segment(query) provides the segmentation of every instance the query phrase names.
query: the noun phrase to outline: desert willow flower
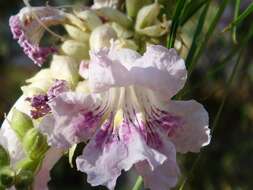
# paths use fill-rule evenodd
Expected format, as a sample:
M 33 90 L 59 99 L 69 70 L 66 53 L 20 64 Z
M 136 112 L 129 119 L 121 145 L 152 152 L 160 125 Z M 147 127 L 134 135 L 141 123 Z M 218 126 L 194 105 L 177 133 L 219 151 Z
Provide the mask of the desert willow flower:
M 44 117 L 39 125 L 41 132 L 47 136 L 48 144 L 53 147 L 67 149 L 78 143 L 89 141 L 82 153 L 76 160 L 77 169 L 88 174 L 88 183 L 94 186 L 99 185 L 104 185 L 111 189 L 115 189 L 116 181 L 122 170 L 128 171 L 132 166 L 143 177 L 145 186 L 153 190 L 166 190 L 176 185 L 178 176 L 180 172 L 176 160 L 176 152 L 184 153 L 189 152 L 198 152 L 202 146 L 207 145 L 210 140 L 208 124 L 208 115 L 203 106 L 194 100 L 186 101 L 175 101 L 170 99 L 182 88 L 186 80 L 187 73 L 183 59 L 179 57 L 174 49 L 170 49 L 160 46 L 149 46 L 143 56 L 133 50 L 118 48 L 113 46 L 109 49 L 102 49 L 95 51 L 91 51 L 88 72 L 86 67 L 80 69 L 80 74 L 88 75 L 88 82 L 91 93 L 83 93 L 71 91 L 61 93 L 48 103 L 51 112 Z
M 6 118 L 0 130 L 0 163 L 4 165 L 4 169 L 0 170 L 0 187 L 14 189 L 28 188 L 38 190 L 46 190 L 49 178 L 49 173 L 53 166 L 64 153 L 77 144 L 83 142 L 88 142 L 82 153 L 76 160 L 77 169 L 88 174 L 88 182 L 94 186 L 99 185 L 104 185 L 111 189 L 115 189 L 116 181 L 122 170 L 128 171 L 132 166 L 143 177 L 145 186 L 154 190 L 166 190 L 176 185 L 178 176 L 180 172 L 176 160 L 176 152 L 196 152 L 209 143 L 208 115 L 203 106 L 195 101 L 172 101 L 171 99 L 184 85 L 187 74 L 183 60 L 174 49 L 167 49 L 160 45 L 145 46 L 154 42 L 163 44 L 162 36 L 166 35 L 169 30 L 169 21 L 164 18 L 160 21 L 160 6 L 157 1 L 151 5 L 149 1 L 144 1 L 135 8 L 134 1 L 128 1 L 128 6 L 134 21 L 125 14 L 116 9 L 119 1 L 95 1 L 93 8 L 68 11 L 50 6 L 42 7 L 24 7 L 17 15 L 10 17 L 10 25 L 13 36 L 23 49 L 25 54 L 37 65 L 42 66 L 48 56 L 52 54 L 52 60 L 49 68 L 43 68 L 33 77 L 27 80 L 27 85 L 22 87 L 23 93 Z M 60 38 L 62 42 L 59 46 L 42 47 L 40 42 L 45 31 L 49 32 L 53 37 Z M 62 25 L 66 30 L 67 36 L 62 37 L 52 31 L 49 27 L 55 25 Z M 137 51 L 146 53 L 141 55 Z

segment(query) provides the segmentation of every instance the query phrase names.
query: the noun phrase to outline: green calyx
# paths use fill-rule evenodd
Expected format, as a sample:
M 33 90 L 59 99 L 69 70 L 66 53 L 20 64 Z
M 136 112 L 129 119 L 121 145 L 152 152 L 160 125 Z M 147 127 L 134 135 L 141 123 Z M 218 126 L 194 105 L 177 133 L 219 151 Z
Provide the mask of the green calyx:
M 48 149 L 48 147 L 46 137 L 41 134 L 36 128 L 32 128 L 26 133 L 22 140 L 22 144 L 25 151 L 28 157 L 33 160 L 40 160 L 44 155 Z
M 11 120 L 11 127 L 15 132 L 20 139 L 22 139 L 25 135 L 28 130 L 32 128 L 33 128 L 33 124 L 31 118 L 27 115 L 25 113 L 21 112 L 14 108 L 12 111 L 13 113 Z
M 10 187 L 14 184 L 15 180 L 15 172 L 8 166 L 4 166 L 6 167 L 2 167 L 0 170 L 0 184 L 5 187 L 9 188 Z
M 6 166 L 10 165 L 10 158 L 8 153 L 0 144 L 0 168 L 4 166 Z
M 27 190 L 31 189 L 31 186 L 33 182 L 34 177 L 33 176 L 33 172 L 32 172 L 28 170 L 20 170 L 17 174 L 15 182 L 15 186 L 16 190 Z

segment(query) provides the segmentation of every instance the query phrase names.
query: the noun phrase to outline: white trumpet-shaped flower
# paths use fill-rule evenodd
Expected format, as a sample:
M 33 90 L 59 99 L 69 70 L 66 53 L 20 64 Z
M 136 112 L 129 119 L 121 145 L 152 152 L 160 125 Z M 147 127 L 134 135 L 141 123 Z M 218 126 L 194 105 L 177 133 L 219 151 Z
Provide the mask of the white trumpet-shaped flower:
M 208 145 L 210 138 L 208 124 L 208 115 L 203 106 L 194 100 L 184 101 L 175 101 L 170 99 L 184 86 L 187 76 L 184 60 L 180 58 L 174 49 L 170 49 L 160 46 L 149 46 L 143 56 L 131 49 L 118 49 L 114 47 L 97 51 L 91 51 L 89 64 L 82 64 L 84 68 L 80 67 L 80 74 L 88 75 L 88 82 L 91 93 L 76 92 L 70 91 L 61 93 L 48 103 L 51 111 L 42 120 L 39 126 L 40 130 L 47 136 L 49 145 L 58 148 L 68 148 L 77 143 L 89 140 L 81 155 L 76 160 L 78 170 L 85 172 L 88 176 L 88 182 L 94 186 L 99 185 L 104 185 L 111 189 L 115 189 L 116 181 L 122 170 L 126 171 L 133 167 L 143 177 L 145 186 L 153 190 L 167 190 L 176 185 L 178 176 L 180 172 L 176 160 L 176 152 L 198 152 L 202 146 Z

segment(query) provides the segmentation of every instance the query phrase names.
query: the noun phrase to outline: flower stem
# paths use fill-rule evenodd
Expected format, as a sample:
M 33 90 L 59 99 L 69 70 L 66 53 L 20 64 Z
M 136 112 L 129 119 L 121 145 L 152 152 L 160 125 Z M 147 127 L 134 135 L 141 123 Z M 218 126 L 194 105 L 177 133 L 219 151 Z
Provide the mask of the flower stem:
M 138 177 L 134 186 L 132 189 L 133 190 L 141 190 L 143 182 L 143 180 L 141 176 L 138 176 Z

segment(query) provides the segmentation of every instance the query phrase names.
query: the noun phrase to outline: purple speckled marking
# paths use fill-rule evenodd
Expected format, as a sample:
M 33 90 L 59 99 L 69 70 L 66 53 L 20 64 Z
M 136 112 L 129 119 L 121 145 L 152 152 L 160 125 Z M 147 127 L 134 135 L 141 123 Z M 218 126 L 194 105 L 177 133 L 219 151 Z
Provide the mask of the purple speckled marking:
M 37 44 L 33 44 L 33 43 L 29 41 L 29 39 L 26 35 L 24 31 L 24 29 L 18 15 L 16 15 L 10 17 L 9 22 L 10 28 L 14 39 L 18 40 L 19 45 L 23 48 L 24 53 L 32 60 L 33 60 L 36 65 L 41 66 L 42 66 L 48 56 L 53 53 L 57 52 L 57 49 L 52 47 L 39 47 L 39 45 Z M 25 25 L 29 25 L 29 21 L 25 22 Z
M 48 102 L 48 98 L 47 95 L 37 95 L 30 98 L 25 99 L 30 102 L 32 107 L 31 114 L 31 115 L 33 119 L 37 119 L 44 116 L 44 115 L 48 114 L 51 110 L 47 103 Z
M 52 86 L 48 91 L 47 94 L 42 94 L 27 98 L 26 100 L 30 102 L 31 104 L 32 109 L 31 111 L 31 115 L 33 119 L 37 119 L 44 116 L 50 112 L 51 110 L 48 104 L 48 102 L 60 94 L 69 90 L 69 88 L 66 81 L 64 80 L 55 80 L 55 82 Z

